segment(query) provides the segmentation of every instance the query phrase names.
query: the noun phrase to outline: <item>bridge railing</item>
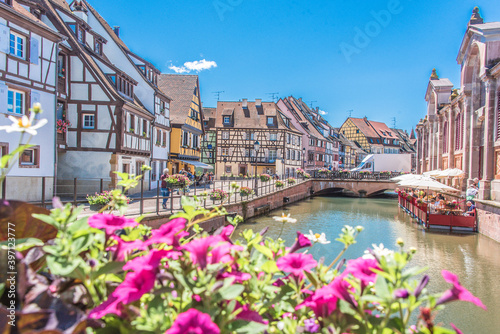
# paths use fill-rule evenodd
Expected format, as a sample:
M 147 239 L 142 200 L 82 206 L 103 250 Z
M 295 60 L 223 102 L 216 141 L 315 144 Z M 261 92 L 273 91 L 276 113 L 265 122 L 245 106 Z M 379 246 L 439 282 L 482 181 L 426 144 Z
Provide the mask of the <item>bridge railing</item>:
M 310 172 L 311 177 L 318 179 L 343 180 L 364 180 L 362 179 L 371 180 L 389 180 L 394 177 L 402 175 L 398 172 L 357 172 L 345 171 L 339 170 L 341 171 L 327 171 L 329 172 L 321 171 L 316 171 Z

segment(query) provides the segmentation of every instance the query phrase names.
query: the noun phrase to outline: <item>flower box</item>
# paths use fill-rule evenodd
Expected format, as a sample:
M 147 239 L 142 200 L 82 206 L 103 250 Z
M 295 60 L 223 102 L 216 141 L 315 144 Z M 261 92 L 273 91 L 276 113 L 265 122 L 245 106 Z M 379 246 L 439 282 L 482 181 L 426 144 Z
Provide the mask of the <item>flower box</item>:
M 219 189 L 215 189 L 209 193 L 209 195 L 210 199 L 214 201 L 218 200 L 222 201 L 226 199 L 228 197 L 228 193 L 223 190 Z
M 284 183 L 283 182 L 278 180 L 278 181 L 275 182 L 275 186 L 276 188 L 280 188 L 284 186 Z
M 261 174 L 259 177 L 262 182 L 267 182 L 271 180 L 271 176 L 267 174 Z

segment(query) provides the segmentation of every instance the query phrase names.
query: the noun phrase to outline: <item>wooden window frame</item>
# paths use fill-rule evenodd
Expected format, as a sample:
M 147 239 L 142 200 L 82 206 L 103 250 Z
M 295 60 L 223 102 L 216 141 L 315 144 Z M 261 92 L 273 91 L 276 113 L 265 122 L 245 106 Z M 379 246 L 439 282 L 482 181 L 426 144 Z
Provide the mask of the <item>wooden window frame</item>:
M 136 132 L 136 130 L 135 125 L 136 127 L 135 120 L 135 115 L 131 114 L 130 115 L 130 125 L 128 130 L 127 128 L 127 132 L 135 134 Z M 134 131 L 129 131 L 132 129 Z
M 82 130 L 96 130 L 97 128 L 97 116 L 96 112 L 88 112 L 86 111 L 81 113 Z M 93 127 L 85 127 L 85 116 L 93 116 Z
M 22 60 L 25 61 L 29 61 L 30 47 L 30 40 L 29 36 L 24 33 L 12 28 L 10 28 L 9 39 L 9 52 L 8 54 L 16 59 Z M 11 53 L 10 46 L 10 35 L 14 35 L 15 36 L 20 37 L 24 40 L 23 49 L 23 56 L 21 57 L 19 56 L 15 53 Z M 16 47 L 17 45 L 17 39 L 16 41 Z
M 94 49 L 95 53 L 101 56 L 103 55 L 103 47 L 104 43 L 101 40 L 94 38 Z
M 0 142 L 0 158 L 9 153 L 9 143 L 5 142 Z M 5 167 L 7 168 L 8 167 L 8 163 Z
M 165 147 L 166 147 L 167 139 L 166 141 L 167 137 L 167 133 L 164 131 L 163 130 L 162 142 L 162 146 Z
M 224 168 L 225 174 L 231 173 L 232 175 L 232 166 L 230 165 L 225 165 L 225 170 Z M 228 171 L 229 168 L 229 173 Z
M 17 116 L 28 115 L 27 111 L 29 111 L 30 90 L 20 89 L 16 86 L 12 86 L 8 85 L 7 99 L 10 92 L 14 92 L 13 101 L 13 107 L 12 111 L 9 110 L 7 105 L 7 113 L 13 115 Z M 23 94 L 23 101 L 21 105 L 22 107 L 21 113 L 14 112 L 15 108 L 15 100 L 16 98 L 15 93 L 19 93 Z
M 231 124 L 231 116 L 223 116 L 223 124 L 228 125 L 226 124 Z M 226 121 L 227 118 L 227 123 Z
M 37 146 L 33 146 L 27 149 L 25 149 L 23 153 L 27 151 L 34 151 L 33 164 L 23 164 L 22 161 L 21 156 L 22 158 L 22 153 L 19 157 L 18 163 L 19 167 L 20 168 L 40 168 L 40 147 L 38 144 Z

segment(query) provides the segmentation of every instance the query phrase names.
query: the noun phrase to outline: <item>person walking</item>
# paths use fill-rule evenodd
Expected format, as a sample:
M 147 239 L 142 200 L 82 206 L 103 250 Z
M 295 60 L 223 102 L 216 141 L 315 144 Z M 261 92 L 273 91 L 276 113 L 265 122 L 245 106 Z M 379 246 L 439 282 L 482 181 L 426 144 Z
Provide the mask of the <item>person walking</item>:
M 162 205 L 163 209 L 166 209 L 166 205 L 168 198 L 170 195 L 170 188 L 168 188 L 168 184 L 167 180 L 169 176 L 168 174 L 170 169 L 166 168 L 163 171 L 163 173 L 160 178 L 161 182 L 161 192 L 163 199 Z

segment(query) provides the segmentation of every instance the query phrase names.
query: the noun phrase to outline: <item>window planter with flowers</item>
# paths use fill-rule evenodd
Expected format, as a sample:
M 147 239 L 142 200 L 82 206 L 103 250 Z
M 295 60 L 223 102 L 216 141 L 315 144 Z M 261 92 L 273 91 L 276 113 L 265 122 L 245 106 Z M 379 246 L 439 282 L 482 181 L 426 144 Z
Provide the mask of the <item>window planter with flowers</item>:
M 296 179 L 294 178 L 288 178 L 287 181 L 288 184 L 291 185 L 295 184 L 296 183 Z
M 161 142 L 160 141 L 156 141 L 156 145 L 159 146 L 161 145 Z
M 134 128 L 130 128 L 129 131 L 131 133 L 135 133 L 135 129 Z
M 278 188 L 282 188 L 284 186 L 284 182 L 278 180 L 278 181 L 275 182 L 275 187 Z
M 62 134 L 67 132 L 67 128 L 71 126 L 71 124 L 69 121 L 61 119 L 58 119 L 56 123 L 57 133 L 61 133 Z

